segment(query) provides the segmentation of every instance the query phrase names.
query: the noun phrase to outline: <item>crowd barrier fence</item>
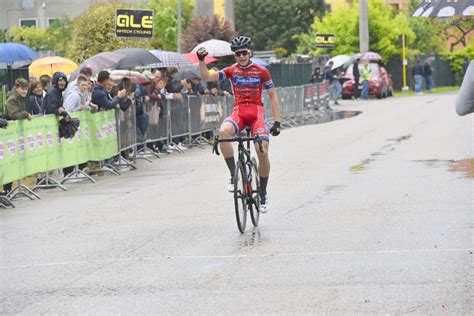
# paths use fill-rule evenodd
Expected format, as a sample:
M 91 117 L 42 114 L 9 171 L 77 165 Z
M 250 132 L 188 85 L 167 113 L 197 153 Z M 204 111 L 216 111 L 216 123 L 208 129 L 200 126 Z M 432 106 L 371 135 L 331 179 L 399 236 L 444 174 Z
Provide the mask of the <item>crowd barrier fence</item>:
M 108 111 L 95 113 L 85 112 L 72 113 L 81 121 L 80 129 L 74 138 L 65 140 L 58 137 L 58 118 L 52 115 L 34 118 L 31 122 L 25 120 L 11 121 L 7 130 L 0 130 L 0 184 L 17 181 L 25 177 L 83 163 L 89 161 L 102 161 L 115 157 L 115 162 L 109 167 L 117 174 L 115 167 L 126 167 L 136 168 L 130 160 L 137 157 L 139 148 L 147 148 L 147 144 L 157 142 L 170 146 L 180 142 L 191 144 L 201 144 L 209 141 L 218 130 L 224 119 L 232 113 L 234 98 L 225 96 L 185 96 L 181 99 L 171 100 L 163 100 L 160 105 L 156 102 L 147 102 L 144 106 L 144 114 L 137 116 L 135 102 L 126 110 Z M 291 127 L 323 120 L 329 111 L 329 87 L 326 81 L 322 83 L 295 87 L 276 88 L 281 107 L 281 122 L 283 127 Z M 273 114 L 268 93 L 264 92 L 263 101 L 269 125 L 273 120 Z M 132 158 L 119 153 L 134 153 Z

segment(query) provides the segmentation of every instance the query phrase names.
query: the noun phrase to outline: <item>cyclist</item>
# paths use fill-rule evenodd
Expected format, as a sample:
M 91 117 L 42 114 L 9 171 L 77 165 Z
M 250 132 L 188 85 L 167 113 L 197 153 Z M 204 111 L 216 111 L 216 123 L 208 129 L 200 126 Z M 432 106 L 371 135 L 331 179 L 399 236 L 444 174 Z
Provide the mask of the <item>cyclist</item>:
M 217 72 L 209 73 L 204 60 L 208 53 L 204 47 L 199 48 L 197 52 L 201 77 L 205 81 L 209 82 L 227 79 L 231 82 L 235 97 L 235 102 L 232 114 L 223 121 L 218 134 L 222 138 L 230 138 L 241 131 L 247 126 L 251 127 L 252 135 L 258 135 L 262 140 L 264 150 L 261 152 L 256 143 L 256 150 L 259 161 L 260 187 L 261 206 L 259 210 L 263 213 L 268 212 L 269 206 L 266 188 L 270 171 L 270 164 L 268 155 L 269 143 L 269 133 L 276 137 L 280 132 L 280 106 L 278 97 L 272 80 L 269 71 L 265 68 L 256 64 L 251 61 L 252 45 L 250 37 L 238 36 L 231 41 L 231 50 L 234 52 L 236 63 Z M 232 180 L 235 172 L 235 161 L 232 143 L 222 142 L 220 148 L 231 175 L 228 188 L 229 192 L 234 192 Z M 268 130 L 266 126 L 266 116 L 262 98 L 263 87 L 267 90 L 270 99 L 274 120 L 273 126 Z

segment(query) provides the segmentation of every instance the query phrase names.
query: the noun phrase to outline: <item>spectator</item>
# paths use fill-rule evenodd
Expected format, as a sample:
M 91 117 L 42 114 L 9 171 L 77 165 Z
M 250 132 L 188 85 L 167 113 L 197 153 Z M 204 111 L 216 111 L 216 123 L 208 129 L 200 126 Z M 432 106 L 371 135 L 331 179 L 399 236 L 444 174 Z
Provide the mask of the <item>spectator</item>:
M 110 97 L 109 92 L 106 88 L 112 89 L 112 83 L 110 79 L 110 74 L 106 71 L 101 71 L 98 75 L 97 83 L 93 89 L 91 102 L 97 105 L 99 110 L 103 109 L 105 110 L 114 109 L 121 109 L 119 104 L 120 100 L 124 99 L 126 95 L 125 89 L 118 91 L 117 96 L 113 99 Z
M 75 83 L 70 85 L 66 91 L 64 97 L 64 107 L 67 112 L 74 112 L 81 111 L 89 109 L 89 106 L 87 104 L 87 99 L 83 97 L 88 91 L 89 85 L 89 81 L 90 81 L 87 77 L 83 75 L 79 75 L 78 79 L 74 81 Z
M 432 69 L 429 63 L 425 62 L 423 66 L 423 74 L 425 81 L 426 85 L 426 89 L 430 92 L 432 88 L 433 84 L 432 75 Z
M 354 91 L 353 93 L 354 99 L 358 99 L 359 97 L 359 88 L 358 90 L 360 80 L 359 61 L 358 59 L 354 62 L 353 67 L 354 86 Z
M 51 77 L 48 75 L 41 75 L 39 79 L 39 80 L 41 83 L 43 90 L 43 98 L 46 94 L 46 93 L 51 86 Z
M 466 71 L 462 84 L 455 101 L 456 109 L 457 114 L 461 116 L 474 112 L 474 61 L 471 61 Z
M 41 82 L 35 80 L 30 83 L 29 90 L 29 95 L 27 105 L 27 110 L 30 114 L 34 115 L 38 115 L 41 114 L 43 95 L 43 88 Z
M 6 103 L 5 114 L 7 120 L 18 120 L 25 119 L 32 120 L 32 115 L 26 111 L 26 98 L 28 91 L 29 86 L 28 82 L 24 79 L 17 79 L 15 82 L 14 88 L 10 94 L 8 99 Z
M 414 77 L 415 83 L 415 92 L 418 94 L 422 94 L 422 89 L 423 69 L 423 65 L 422 67 L 419 57 L 418 59 L 417 57 L 416 62 L 412 70 L 412 76 Z
M 363 60 L 363 64 L 361 69 L 359 69 L 360 71 L 360 79 L 362 83 L 362 86 L 361 99 L 367 100 L 368 99 L 369 89 L 369 83 L 371 76 L 371 71 L 368 65 L 370 65 L 369 64 L 368 60 Z
M 65 74 L 61 72 L 55 72 L 53 76 L 51 83 L 52 83 L 52 87 L 48 89 L 46 94 L 43 99 L 42 107 L 45 114 L 50 114 L 61 115 L 65 111 L 63 107 L 63 97 L 62 92 L 66 89 L 67 85 L 67 78 Z
M 19 120 L 26 119 L 31 121 L 32 115 L 26 111 L 26 98 L 28 91 L 29 86 L 28 82 L 24 79 L 17 79 L 14 84 L 14 88 L 6 101 L 5 116 L 7 120 Z M 12 188 L 12 183 L 7 183 L 3 185 L 3 190 L 2 195 L 8 195 Z
M 338 99 L 342 90 L 341 84 L 337 78 L 337 71 L 336 69 L 332 70 L 334 63 L 331 61 L 325 69 L 324 74 L 325 72 L 325 77 L 328 81 L 330 85 L 330 95 L 333 100 L 335 105 L 341 105 L 338 103 Z
M 324 79 L 323 74 L 321 74 L 321 70 L 320 67 L 315 67 L 312 75 L 309 82 L 312 83 L 319 83 L 323 81 Z
M 84 103 L 85 101 L 83 97 L 87 90 L 89 86 L 89 79 L 84 75 L 79 75 L 76 81 L 75 79 L 74 84 L 69 86 L 65 93 L 64 102 L 64 106 L 65 111 L 69 113 L 81 111 L 89 109 L 89 107 Z M 74 171 L 74 165 L 69 167 L 63 168 L 63 172 L 64 176 L 66 176 Z M 79 165 L 79 169 L 83 170 L 87 166 L 87 162 Z
M 77 86 L 78 88 L 77 82 L 79 77 L 82 76 L 87 78 L 87 80 L 90 80 L 92 76 L 92 69 L 88 67 L 83 67 L 80 71 L 77 79 L 73 80 L 74 81 L 69 82 L 68 86 L 64 93 L 64 99 L 66 99 L 69 93 L 73 90 L 77 91 Z M 91 98 L 92 91 L 87 90 L 81 93 L 81 104 L 88 106 Z

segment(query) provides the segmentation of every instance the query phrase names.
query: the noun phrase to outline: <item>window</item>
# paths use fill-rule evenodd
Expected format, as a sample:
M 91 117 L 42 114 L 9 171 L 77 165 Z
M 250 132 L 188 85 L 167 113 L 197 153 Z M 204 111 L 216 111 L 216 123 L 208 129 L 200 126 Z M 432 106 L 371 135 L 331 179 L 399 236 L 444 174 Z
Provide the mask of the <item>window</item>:
M 51 27 L 52 24 L 56 21 L 58 20 L 55 18 L 48 18 L 47 21 L 47 26 L 48 28 Z
M 36 27 L 37 25 L 37 19 L 33 18 L 35 19 L 20 19 L 19 22 L 19 26 L 22 27 Z

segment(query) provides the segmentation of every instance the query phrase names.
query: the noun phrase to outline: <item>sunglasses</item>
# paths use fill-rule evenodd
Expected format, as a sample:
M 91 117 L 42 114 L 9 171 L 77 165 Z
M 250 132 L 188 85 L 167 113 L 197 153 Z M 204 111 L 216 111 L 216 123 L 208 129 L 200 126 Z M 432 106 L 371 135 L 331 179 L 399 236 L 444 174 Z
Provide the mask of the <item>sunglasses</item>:
M 240 51 L 236 51 L 235 54 L 236 57 L 247 56 L 249 52 L 248 50 L 242 50 Z

